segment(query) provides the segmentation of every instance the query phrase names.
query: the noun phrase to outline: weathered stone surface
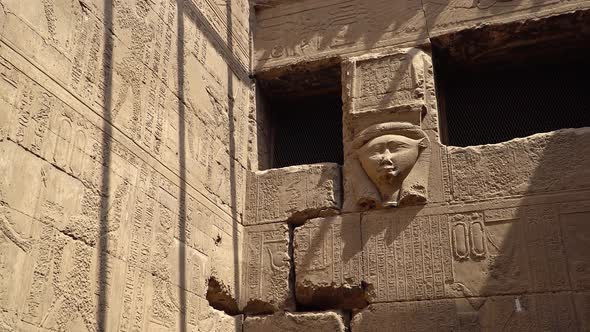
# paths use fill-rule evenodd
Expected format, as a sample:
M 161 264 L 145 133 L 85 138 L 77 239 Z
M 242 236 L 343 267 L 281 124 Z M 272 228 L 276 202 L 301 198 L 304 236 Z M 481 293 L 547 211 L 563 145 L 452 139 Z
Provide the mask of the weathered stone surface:
M 453 282 L 452 258 L 450 253 L 449 232 L 447 219 L 446 215 L 415 216 L 416 211 L 409 211 L 402 209 L 378 213 L 369 213 L 363 216 L 361 223 L 361 230 L 363 245 L 363 256 L 364 278 L 370 302 L 378 302 L 408 300 L 421 300 L 448 297 L 451 293 L 450 287 Z
M 583 293 L 578 293 L 574 294 L 574 301 L 577 315 L 579 323 L 579 330 L 585 332 L 590 331 L 590 293 L 587 292 Z
M 590 152 L 590 129 L 586 128 L 560 130 L 548 133 L 537 134 L 524 138 L 519 138 L 503 143 L 462 148 L 454 147 L 448 147 L 449 157 L 451 190 L 455 201 L 472 201 L 528 194 L 590 188 L 590 159 L 586 157 Z
M 213 309 L 203 310 L 203 312 L 199 318 L 199 321 L 197 322 L 195 332 L 223 332 L 242 331 L 243 315 L 230 316 L 221 311 Z
M 375 208 L 394 207 L 405 205 L 423 204 L 427 202 L 429 174 L 430 168 L 430 142 L 425 132 L 418 127 L 410 123 L 400 122 L 388 122 L 370 126 L 357 134 L 348 148 L 345 156 L 344 175 L 345 200 L 343 210 L 348 212 Z
M 366 305 L 365 293 L 362 284 L 362 265 L 360 219 L 360 214 L 348 214 L 346 215 L 308 220 L 304 225 L 295 229 L 294 240 L 295 272 L 296 277 L 295 292 L 297 302 L 306 307 L 329 308 L 357 308 Z
M 578 324 L 571 293 L 551 293 L 545 294 L 518 296 L 509 296 L 482 298 L 454 299 L 374 304 L 355 314 L 351 322 L 351 331 L 355 332 L 376 330 L 393 331 L 426 331 L 433 330 L 456 331 L 493 331 L 498 330 L 531 331 L 547 330 L 554 331 L 569 331 L 578 329 Z
M 301 222 L 308 218 L 334 214 L 341 208 L 341 181 L 340 168 L 336 163 L 319 164 L 295 166 L 250 173 L 248 178 L 247 207 L 246 217 L 244 221 L 244 225 L 250 225 L 281 221 Z
M 494 295 L 553 292 L 588 289 L 587 279 L 588 261 L 586 253 L 589 245 L 586 239 L 590 233 L 590 227 L 587 223 L 589 206 L 587 201 L 558 203 L 572 198 L 556 196 L 541 198 L 536 201 L 520 200 L 502 204 L 494 203 L 450 208 L 456 211 L 450 214 L 446 208 L 405 209 L 366 213 L 361 220 L 361 232 L 363 239 L 363 275 L 370 302 L 435 299 L 453 297 L 490 296 Z
M 588 249 L 590 248 L 590 201 L 583 201 L 581 202 L 574 202 L 562 203 L 559 207 L 561 228 L 567 259 L 571 288 L 577 290 L 590 289 L 590 253 Z
M 420 126 L 424 129 L 437 129 L 437 108 L 431 55 L 426 51 L 416 48 L 403 48 L 391 53 L 384 53 L 370 54 L 346 59 L 342 72 L 344 104 L 345 134 L 352 136 L 369 125 L 385 121 L 407 122 Z
M 166 166 L 180 174 L 179 152 L 181 148 L 178 140 L 183 136 L 186 162 L 194 165 L 186 168 L 186 179 L 202 193 L 220 201 L 221 205 L 238 206 L 237 210 L 243 211 L 243 195 L 232 195 L 232 187 L 241 192 L 245 189 L 248 140 L 251 125 L 248 120 L 250 83 L 240 62 L 249 63 L 228 54 L 229 50 L 215 41 L 215 36 L 228 37 L 227 31 L 209 31 L 203 21 L 204 11 L 211 20 L 226 10 L 228 6 L 204 3 L 198 8 L 183 0 L 184 21 L 184 40 L 178 41 L 178 8 L 175 1 L 113 1 L 113 29 L 119 38 L 113 38 L 113 50 L 105 50 L 104 5 L 103 0 L 90 0 L 82 2 L 49 0 L 32 7 L 11 0 L 5 2 L 5 10 L 11 13 L 4 25 L 3 35 L 8 46 L 3 49 L 3 54 L 12 65 L 17 65 L 9 55 L 12 48 L 42 70 L 45 77 L 39 80 L 45 89 L 58 83 L 68 96 L 79 98 L 98 115 L 103 115 L 105 100 L 110 102 L 110 122 L 157 160 L 169 160 Z M 234 14 L 243 12 L 245 1 L 234 1 L 231 8 L 240 3 L 240 9 L 235 8 Z M 113 75 L 110 85 L 105 82 L 105 74 Z M 235 123 L 230 137 L 230 113 Z M 185 53 L 179 60 L 178 51 L 181 47 Z M 234 51 L 238 52 L 240 42 L 235 41 Z M 179 96 L 184 97 L 183 104 L 178 103 Z M 235 178 L 230 182 L 230 168 Z M 184 133 L 179 125 L 184 120 Z M 219 23 L 227 19 L 224 14 Z M 33 74 L 26 68 L 27 75 Z M 179 74 L 182 81 L 179 87 Z
M 431 178 L 438 188 L 442 181 L 439 163 L 429 163 L 434 150 L 435 157 L 440 157 L 440 147 L 438 143 L 438 117 L 431 56 L 428 52 L 417 48 L 404 48 L 391 53 L 371 54 L 347 59 L 342 70 L 344 107 L 343 128 L 345 158 L 343 172 L 345 199 L 343 206 L 343 211 L 355 211 L 376 207 L 392 206 L 425 203 L 430 190 L 428 184 Z M 389 166 L 395 167 L 390 176 L 383 174 L 373 166 L 367 165 L 372 161 L 380 164 L 390 155 Z M 442 195 L 434 189 L 433 199 L 440 201 Z
M 461 1 L 463 0 L 450 1 L 443 3 L 432 0 L 428 0 L 424 2 L 424 8 L 430 37 L 456 31 L 467 29 L 486 24 L 499 23 L 506 23 L 512 21 L 528 19 L 536 19 L 540 17 L 554 15 L 573 11 L 577 9 L 581 9 L 588 8 L 588 2 L 583 0 L 571 1 L 554 0 L 540 2 L 532 0 L 517 1 L 487 0 Z
M 367 50 L 389 47 L 406 43 L 421 44 L 427 37 L 426 25 L 420 1 L 406 1 L 393 3 L 385 0 L 362 0 L 332 1 L 305 0 L 303 1 L 287 1 L 270 8 L 263 8 L 257 12 L 254 39 L 256 66 L 258 70 L 271 67 L 336 55 L 360 53 Z
M 270 316 L 254 316 L 245 318 L 243 328 L 245 332 L 265 332 L 278 331 L 325 332 L 342 332 L 346 331 L 342 316 L 338 312 L 330 311 L 325 312 L 297 313 L 284 312 L 275 314 Z
M 0 18 L 2 39 L 0 50 L 0 276 L 0 329 L 12 331 L 173 331 L 182 329 L 204 331 L 239 328 L 239 320 L 212 313 L 206 298 L 207 281 L 212 274 L 230 288 L 231 297 L 237 298 L 239 261 L 242 217 L 250 130 L 256 127 L 255 114 L 250 117 L 250 82 L 245 73 L 249 64 L 248 39 L 248 5 L 243 1 L 206 3 L 196 6 L 188 1 L 153 1 L 51 0 L 28 3 L 11 0 L 1 0 Z M 229 31 L 226 14 L 231 7 L 232 28 L 240 31 Z M 228 38 L 234 40 L 232 49 L 223 44 Z
M 491 145 L 463 148 L 441 146 L 430 47 L 393 49 L 418 45 L 432 37 L 437 51 L 468 37 L 491 34 L 492 38 L 477 38 L 448 52 L 478 62 L 476 55 L 530 45 L 522 41 L 532 36 L 559 43 L 561 34 L 585 33 L 588 11 L 552 17 L 541 22 L 523 21 L 500 27 L 473 29 L 473 33 L 441 35 L 468 27 L 544 17 L 590 6 L 587 1 L 451 1 L 442 5 L 436 1 L 336 0 L 267 1 L 257 5 L 258 34 L 252 36 L 249 1 L 155 0 L 0 0 L 0 305 L 0 331 L 240 331 L 243 317 L 214 310 L 212 305 L 235 314 L 276 314 L 247 318 L 244 330 L 345 331 L 344 317 L 337 312 L 289 313 L 283 310 L 336 307 L 346 309 L 372 304 L 355 315 L 352 330 L 590 330 L 590 279 L 590 131 L 586 128 L 561 130 Z M 263 145 L 272 130 L 272 118 L 260 117 L 251 72 L 255 52 L 258 71 L 312 59 L 322 64 L 343 62 L 345 183 L 367 179 L 369 197 L 387 207 L 394 195 L 372 169 L 370 159 L 387 153 L 376 145 L 408 145 L 399 197 L 400 209 L 363 212 L 313 220 L 289 233 L 290 227 L 309 218 L 339 213 L 342 196 L 356 205 L 359 197 L 349 188 L 342 189 L 338 165 L 325 164 L 259 172 L 248 179 L 248 173 L 267 166 L 272 147 Z M 408 123 L 418 137 L 391 131 L 388 125 L 363 133 L 371 125 Z M 348 168 L 356 157 L 356 169 Z
M 289 309 L 293 307 L 292 288 L 290 281 L 291 259 L 289 249 L 289 226 L 284 223 L 249 226 L 245 227 L 244 232 L 243 266 L 242 271 L 243 276 L 242 283 L 242 290 L 240 298 L 240 309 L 247 313 L 268 313 L 283 309 Z

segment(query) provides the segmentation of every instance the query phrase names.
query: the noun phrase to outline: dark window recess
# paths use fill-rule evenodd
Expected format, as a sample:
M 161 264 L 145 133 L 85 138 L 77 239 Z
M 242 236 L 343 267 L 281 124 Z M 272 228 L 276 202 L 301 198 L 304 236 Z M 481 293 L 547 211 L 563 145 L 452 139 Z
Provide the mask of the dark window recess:
M 339 63 L 331 63 L 317 66 L 293 67 L 279 74 L 271 73 L 257 76 L 257 82 L 264 100 L 264 111 L 270 123 L 269 146 L 270 167 L 275 168 L 297 165 L 327 162 L 343 163 L 342 126 L 342 107 Z
M 334 162 L 342 164 L 343 160 L 342 133 L 342 103 L 340 95 L 325 95 L 302 98 L 297 100 L 273 103 L 273 124 L 274 136 L 273 167 L 283 167 L 292 165 L 309 164 L 323 162 Z
M 519 137 L 566 128 L 590 126 L 590 96 L 588 80 L 590 69 L 590 16 L 586 13 L 576 13 L 543 20 L 488 27 L 441 37 L 433 41 L 436 83 L 441 121 L 441 139 L 445 145 L 463 146 L 498 143 Z

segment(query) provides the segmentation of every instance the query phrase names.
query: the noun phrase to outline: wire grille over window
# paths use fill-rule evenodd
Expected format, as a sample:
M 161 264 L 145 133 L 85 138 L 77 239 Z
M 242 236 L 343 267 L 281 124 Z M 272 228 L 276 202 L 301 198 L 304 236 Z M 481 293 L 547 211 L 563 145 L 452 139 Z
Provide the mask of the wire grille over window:
M 274 147 L 273 168 L 295 165 L 329 162 L 343 163 L 342 130 L 342 103 L 339 93 L 329 95 L 308 97 L 275 103 L 272 111 L 274 135 Z
M 537 133 L 567 128 L 590 126 L 590 95 L 587 79 L 590 74 L 590 55 L 587 60 L 577 63 L 549 63 L 541 65 L 499 68 L 490 68 L 472 71 L 458 70 L 448 75 L 445 89 L 446 117 L 449 145 L 464 146 L 503 142 L 518 137 L 524 137 Z
M 464 146 L 498 143 L 519 137 L 566 128 L 576 128 L 590 126 L 590 96 L 588 80 L 590 73 L 590 11 L 581 11 L 537 20 L 521 21 L 465 30 L 432 39 L 436 86 L 440 118 L 441 140 L 445 145 Z

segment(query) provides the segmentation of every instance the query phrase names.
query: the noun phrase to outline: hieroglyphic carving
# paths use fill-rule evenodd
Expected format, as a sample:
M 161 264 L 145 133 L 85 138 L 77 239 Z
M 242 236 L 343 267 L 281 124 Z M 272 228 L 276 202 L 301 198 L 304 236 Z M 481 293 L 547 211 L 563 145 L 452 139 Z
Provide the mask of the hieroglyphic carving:
M 267 224 L 261 225 L 249 226 L 245 228 L 243 267 L 243 292 L 240 298 L 240 307 L 249 312 L 255 312 L 260 311 L 265 312 L 291 308 L 291 291 L 289 283 L 289 275 L 291 267 L 289 252 L 289 232 L 287 224 Z
M 527 246 L 526 250 L 528 255 L 529 263 L 531 271 L 530 290 L 534 292 L 539 292 L 547 290 L 565 290 L 570 288 L 569 281 L 567 277 L 567 265 L 561 230 L 560 231 L 558 210 L 556 206 L 552 205 L 545 205 L 543 206 L 532 206 L 526 208 L 526 225 L 523 230 L 525 237 Z
M 301 313 L 281 312 L 265 316 L 250 316 L 245 318 L 243 329 L 244 332 L 261 332 L 284 331 L 306 331 L 329 332 L 342 332 L 346 331 L 344 320 L 341 313 L 334 311 L 326 311 L 322 312 L 305 312 Z
M 284 221 L 292 219 L 296 221 L 303 220 L 305 216 L 316 217 L 322 213 L 327 213 L 331 210 L 336 210 L 340 208 L 340 167 L 336 164 L 327 163 L 321 164 L 294 166 L 250 173 L 248 177 L 247 210 L 246 225 L 266 223 L 276 221 Z
M 483 216 L 477 213 L 475 213 L 470 216 L 458 215 L 454 216 L 452 223 L 452 230 L 453 252 L 456 259 L 461 260 L 470 259 L 468 258 L 478 259 L 485 258 L 486 252 L 486 246 L 487 240 L 484 233 Z
M 107 237 L 109 241 L 117 241 L 111 233 L 117 231 L 122 221 L 122 209 L 127 204 L 126 200 L 129 194 L 129 184 L 125 180 L 116 186 L 107 206 L 101 206 L 100 196 L 86 187 L 79 205 L 79 214 L 69 216 L 63 202 L 55 201 L 51 198 L 52 194 L 50 187 L 43 187 L 39 196 L 42 200 L 38 217 L 41 222 L 40 236 L 34 247 L 38 257 L 33 269 L 32 285 L 26 300 L 26 321 L 41 327 L 55 326 L 58 330 L 67 330 L 70 323 L 78 314 L 82 317 L 85 327 L 90 331 L 96 330 L 95 312 L 97 303 L 94 292 L 99 288 L 98 283 L 108 283 L 108 280 L 95 280 L 95 261 L 97 251 L 93 248 L 100 237 Z M 101 222 L 100 213 L 101 208 L 109 211 L 109 220 Z M 102 234 L 101 223 L 106 223 L 108 226 Z M 49 299 L 46 294 L 52 294 Z
M 458 0 L 443 3 L 433 0 L 424 1 L 424 8 L 429 31 L 431 36 L 435 36 L 455 31 L 470 29 L 480 25 L 521 20 L 548 15 L 556 15 L 572 10 L 572 8 L 579 8 L 585 4 L 583 1 L 566 1 L 562 0 L 539 3 L 531 0 L 518 1 L 510 0 Z
M 115 120 L 131 89 L 132 96 L 132 114 L 130 120 L 131 132 L 137 139 L 141 138 L 141 132 L 140 128 L 144 115 L 141 111 L 143 98 L 141 93 L 144 77 L 144 66 L 143 62 L 146 45 L 155 37 L 153 24 L 145 22 L 150 8 L 147 1 L 137 0 L 133 9 L 129 8 L 123 3 L 119 2 L 122 7 L 120 16 L 118 16 L 120 29 L 131 29 L 131 45 L 129 45 L 130 54 L 125 57 L 117 64 L 116 69 L 119 73 L 124 81 L 123 86 L 119 88 L 112 112 L 113 119 Z
M 346 154 L 345 173 L 345 182 L 346 196 L 345 209 L 352 210 L 359 208 L 363 209 L 379 207 L 395 207 L 402 203 L 425 203 L 427 199 L 427 188 L 430 159 L 429 141 L 425 133 L 420 128 L 408 123 L 388 122 L 371 126 L 360 132 L 352 143 L 350 151 Z
M 493 295 L 506 293 L 556 291 L 569 289 L 569 281 L 567 280 L 565 252 L 563 246 L 555 206 L 550 205 L 495 209 L 451 215 L 451 224 L 454 259 L 453 266 L 455 277 L 457 295 Z
M 262 69 L 297 62 L 302 60 L 337 55 L 344 55 L 372 49 L 414 42 L 427 37 L 426 25 L 420 2 L 413 0 L 393 3 L 382 0 L 359 0 L 331 1 L 326 3 L 310 0 L 299 2 L 283 2 L 278 5 L 257 12 L 256 32 L 254 36 L 255 53 L 258 69 Z
M 10 241 L 14 244 L 24 252 L 31 251 L 32 239 L 21 234 L 16 230 L 14 222 L 11 217 L 11 212 L 8 208 L 4 207 L 2 202 L 0 202 L 0 234 L 6 239 Z M 0 197 L 1 200 L 1 194 Z
M 322 304 L 327 304 L 325 299 L 329 297 L 332 305 L 340 307 L 348 307 L 363 306 L 365 300 L 362 295 L 362 264 L 360 218 L 360 214 L 346 214 L 348 215 L 308 220 L 303 226 L 296 228 L 294 237 L 295 271 L 296 280 L 295 289 L 297 301 L 303 305 L 313 306 L 319 298 L 323 299 Z
M 449 287 L 453 282 L 454 277 L 451 265 L 451 250 L 449 240 L 450 234 L 446 215 L 413 217 L 406 212 L 373 213 L 362 217 L 364 279 L 370 290 L 370 302 L 392 301 L 441 298 L 451 295 Z
M 517 138 L 507 142 L 462 148 L 456 147 L 448 147 L 450 164 L 451 178 L 453 186 L 453 199 L 459 201 L 471 201 L 546 192 L 556 192 L 564 188 L 573 189 L 584 189 L 590 187 L 590 179 L 587 175 L 587 169 L 590 169 L 590 161 L 584 157 L 589 151 L 590 131 L 586 128 L 578 129 L 564 129 L 548 133 L 538 134 L 524 138 Z M 569 170 L 562 177 L 552 176 L 561 172 L 565 169 Z
M 426 75 L 431 66 L 430 56 L 420 49 L 414 48 L 400 50 L 396 53 L 388 55 L 376 55 L 364 56 L 348 59 L 352 64 L 350 76 L 351 91 L 349 93 L 349 114 L 355 114 L 392 108 L 397 109 L 399 113 L 392 116 L 406 116 L 406 120 L 416 125 L 421 123 L 423 107 L 431 107 L 427 103 L 426 96 L 431 78 Z
M 572 288 L 577 290 L 582 289 L 590 289 L 590 225 L 588 221 L 590 220 L 590 201 L 581 201 L 583 202 L 562 203 L 559 208 L 560 216 L 559 216 L 567 257 L 569 276 Z M 562 268 L 561 264 L 558 268 Z
M 389 331 L 426 331 L 433 330 L 456 331 L 504 330 L 517 331 L 533 331 L 548 330 L 563 331 L 576 330 L 576 316 L 571 293 L 508 296 L 484 298 L 431 300 L 411 302 L 383 303 L 373 304 L 354 315 L 351 324 L 351 332 L 357 332 L 375 329 L 383 329 Z

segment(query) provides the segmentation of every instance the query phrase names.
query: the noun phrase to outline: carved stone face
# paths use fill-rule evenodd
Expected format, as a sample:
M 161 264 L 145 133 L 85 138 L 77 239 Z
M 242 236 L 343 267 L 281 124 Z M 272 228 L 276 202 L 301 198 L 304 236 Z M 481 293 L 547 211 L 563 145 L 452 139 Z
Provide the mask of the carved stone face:
M 405 136 L 389 134 L 391 135 L 384 135 L 374 138 L 361 147 L 358 154 L 360 163 L 367 174 L 380 192 L 382 197 L 383 206 L 397 206 L 400 187 L 402 182 L 409 173 L 416 162 L 423 147 L 422 140 L 417 140 L 409 138 Z

